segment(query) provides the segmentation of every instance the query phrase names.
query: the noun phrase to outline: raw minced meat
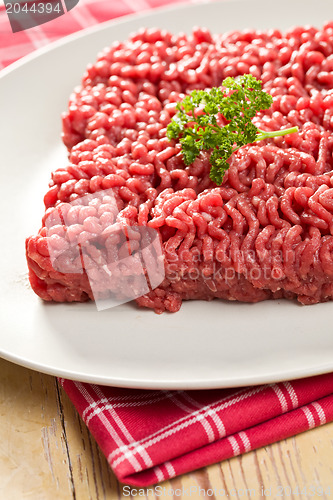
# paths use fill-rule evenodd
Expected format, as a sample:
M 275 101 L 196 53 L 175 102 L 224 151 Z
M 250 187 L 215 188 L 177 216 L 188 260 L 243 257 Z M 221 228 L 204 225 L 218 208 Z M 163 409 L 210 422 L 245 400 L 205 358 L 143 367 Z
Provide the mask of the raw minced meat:
M 108 232 L 108 226 L 116 224 L 120 227 L 147 227 L 157 230 L 162 246 L 165 278 L 159 286 L 136 299 L 139 305 L 151 308 L 158 312 L 179 310 L 182 300 L 218 298 L 250 302 L 279 298 L 297 299 L 305 305 L 333 299 L 333 133 L 333 23 L 328 23 L 321 30 L 310 27 L 297 27 L 283 34 L 277 30 L 263 31 L 247 30 L 212 36 L 207 29 L 195 29 L 191 36 L 173 34 L 157 29 L 141 30 L 124 42 L 116 42 L 100 54 L 96 63 L 88 66 L 80 85 L 71 96 L 67 112 L 63 116 L 63 140 L 69 151 L 69 164 L 55 171 L 44 199 L 46 210 L 39 234 L 27 238 L 26 245 L 31 284 L 36 293 L 45 300 L 61 301 L 83 301 L 95 298 L 82 258 L 77 257 L 57 268 L 50 257 L 50 246 L 56 248 L 59 255 L 68 248 L 68 235 L 74 235 L 80 241 L 99 241 L 91 246 L 90 271 L 99 276 L 98 261 L 108 264 L 111 253 L 121 252 L 121 245 Z M 299 133 L 276 138 L 243 147 L 232 156 L 229 169 L 221 186 L 216 186 L 209 178 L 209 153 L 203 153 L 189 166 L 184 165 L 179 144 L 166 139 L 166 128 L 176 111 L 175 104 L 194 89 L 204 89 L 220 85 L 224 78 L 249 73 L 262 80 L 264 90 L 273 96 L 273 105 L 269 110 L 259 113 L 254 121 L 259 128 L 270 131 L 298 125 Z M 64 234 L 64 220 L 58 217 L 64 211 L 70 214 Z M 103 200 L 96 194 L 104 191 L 113 195 Z M 81 202 L 88 195 L 89 202 Z

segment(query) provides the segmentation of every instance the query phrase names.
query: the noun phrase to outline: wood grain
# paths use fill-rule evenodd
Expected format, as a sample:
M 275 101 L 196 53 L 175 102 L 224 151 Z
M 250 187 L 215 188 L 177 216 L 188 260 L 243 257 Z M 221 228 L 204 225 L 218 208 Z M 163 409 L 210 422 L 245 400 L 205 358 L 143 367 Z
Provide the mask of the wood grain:
M 145 490 L 130 490 L 116 480 L 97 444 L 82 422 L 68 397 L 55 378 L 0 360 L 0 499 L 9 500 L 110 500 L 130 498 L 129 493 L 151 500 L 158 498 L 180 499 L 219 498 L 245 499 L 252 498 L 329 499 L 333 494 L 333 423 L 318 428 L 269 446 L 160 484 L 159 489 L 152 487 Z

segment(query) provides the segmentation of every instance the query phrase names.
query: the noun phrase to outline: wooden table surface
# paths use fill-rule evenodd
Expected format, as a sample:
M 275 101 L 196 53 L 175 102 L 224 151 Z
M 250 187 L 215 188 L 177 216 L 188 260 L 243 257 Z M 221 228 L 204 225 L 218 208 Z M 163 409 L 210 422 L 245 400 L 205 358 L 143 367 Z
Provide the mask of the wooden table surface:
M 166 498 L 170 499 L 223 498 L 277 498 L 305 499 L 312 498 L 333 498 L 333 422 L 272 445 L 168 481 L 146 491 L 127 488 L 116 480 L 98 446 L 76 412 L 71 402 L 54 377 L 46 375 L 0 360 L 0 500 L 86 500 L 130 498 Z

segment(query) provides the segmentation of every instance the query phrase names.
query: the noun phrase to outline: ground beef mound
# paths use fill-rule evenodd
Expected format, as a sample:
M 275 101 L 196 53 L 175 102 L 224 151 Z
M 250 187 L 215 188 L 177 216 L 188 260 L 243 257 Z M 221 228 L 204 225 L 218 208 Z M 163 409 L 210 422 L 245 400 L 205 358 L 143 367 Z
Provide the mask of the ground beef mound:
M 68 233 L 82 242 L 96 236 L 99 244 L 91 245 L 90 272 L 101 273 L 101 266 L 116 247 L 119 257 L 120 245 L 107 231 L 111 224 L 121 227 L 144 227 L 157 229 L 162 243 L 166 279 L 159 286 L 138 298 L 136 303 L 159 312 L 179 310 L 182 300 L 217 298 L 250 302 L 279 298 L 296 299 L 304 305 L 333 299 L 333 25 L 331 21 L 320 30 L 313 27 L 297 27 L 283 34 L 277 30 L 263 31 L 247 30 L 212 36 L 207 29 L 195 29 L 190 36 L 173 34 L 157 29 L 143 29 L 124 42 L 116 42 L 99 55 L 96 63 L 88 66 L 80 85 L 70 97 L 68 110 L 63 116 L 63 140 L 69 151 L 69 164 L 55 171 L 44 199 L 46 210 L 39 233 L 25 240 L 31 287 L 44 300 L 64 302 L 94 299 L 88 277 L 79 255 L 65 258 L 64 250 L 69 247 Z M 193 90 L 219 86 L 225 77 L 240 75 L 250 73 L 262 80 L 264 90 L 273 96 L 273 107 L 254 118 L 258 127 L 269 131 L 298 125 L 299 133 L 268 140 L 241 148 L 233 156 L 221 187 L 209 180 L 209 156 L 205 152 L 189 166 L 184 165 L 179 144 L 166 139 L 166 128 L 175 112 L 175 103 Z M 57 250 L 63 265 L 58 268 L 50 260 L 50 245 Z M 64 230 L 64 212 L 67 226 L 66 238 Z M 105 196 L 96 196 L 105 190 Z

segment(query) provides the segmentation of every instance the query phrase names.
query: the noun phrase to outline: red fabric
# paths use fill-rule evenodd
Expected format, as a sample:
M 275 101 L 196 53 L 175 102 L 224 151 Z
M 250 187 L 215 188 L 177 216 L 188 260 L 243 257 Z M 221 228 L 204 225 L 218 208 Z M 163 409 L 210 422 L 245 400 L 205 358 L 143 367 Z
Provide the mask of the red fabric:
M 77 6 L 65 14 L 49 22 L 25 31 L 12 33 L 11 27 L 9 21 L 4 5 L 0 5 L 0 70 L 20 58 L 36 49 L 65 36 L 91 26 L 125 15 L 132 14 L 137 12 L 179 3 L 194 3 L 194 0 L 80 0 Z
M 333 420 L 333 373 L 294 381 L 246 388 L 199 391 L 144 391 L 96 386 L 62 379 L 61 383 L 100 446 L 119 480 L 130 485 L 143 487 L 269 444 Z
M 231 457 L 285 438 L 333 420 L 333 373 L 306 379 L 255 387 L 201 391 L 144 391 L 103 387 L 60 379 L 61 383 L 103 451 L 119 480 L 129 484 L 143 487 Z M 4 7 L 0 5 L 0 69 L 4 67 L 35 49 L 66 35 L 97 23 L 137 11 L 185 1 L 183 0 L 143 0 L 91 1 L 82 0 L 75 8 L 64 16 L 37 27 L 13 34 Z

